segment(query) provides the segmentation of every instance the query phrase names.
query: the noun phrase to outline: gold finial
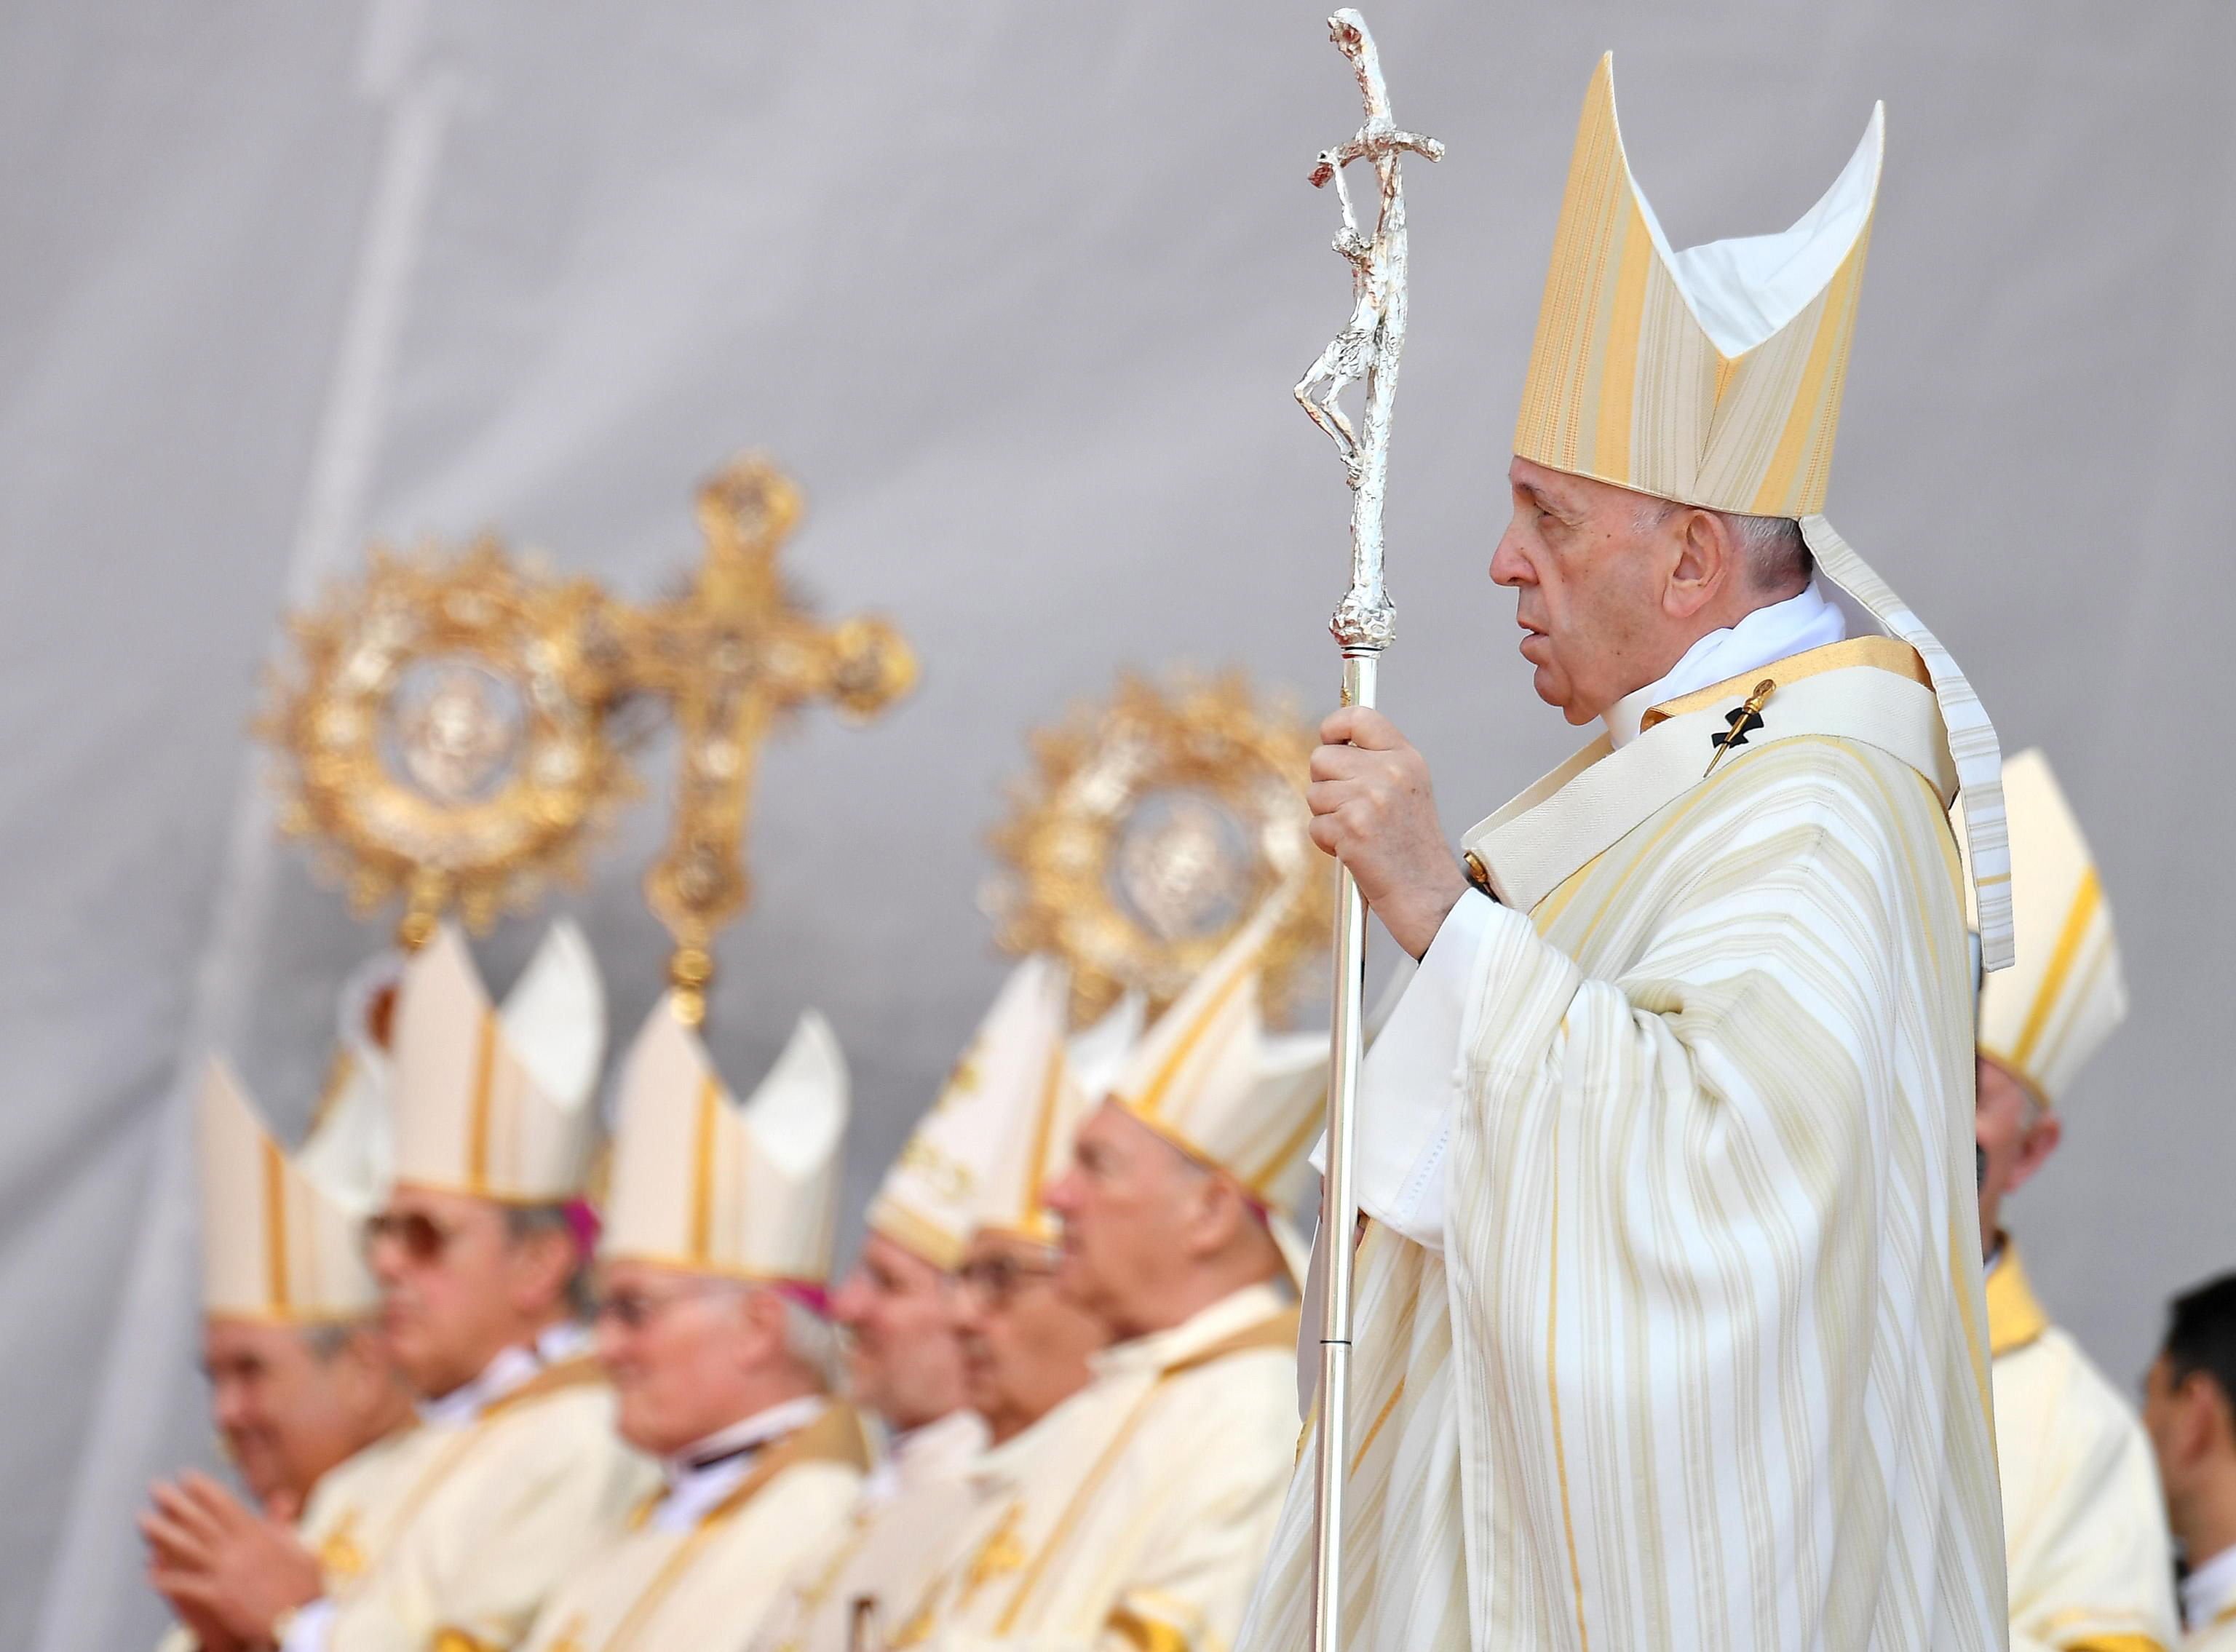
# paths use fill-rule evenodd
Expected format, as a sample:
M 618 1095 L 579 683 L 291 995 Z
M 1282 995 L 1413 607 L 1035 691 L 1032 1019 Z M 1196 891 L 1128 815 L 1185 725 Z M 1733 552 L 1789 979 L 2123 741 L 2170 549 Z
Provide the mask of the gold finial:
M 1730 731 L 1718 743 L 1711 761 L 1702 775 L 1705 780 L 1729 750 L 1742 741 L 1750 730 L 1761 726 L 1760 710 L 1777 687 L 1775 679 L 1766 678 L 1759 682 L 1739 708 L 1727 716 L 1731 722 Z
M 694 1028 L 703 1025 L 706 1013 L 706 991 L 714 973 L 714 959 L 704 948 L 686 945 L 677 948 L 671 958 L 669 977 L 674 994 L 674 1012 L 684 1025 Z

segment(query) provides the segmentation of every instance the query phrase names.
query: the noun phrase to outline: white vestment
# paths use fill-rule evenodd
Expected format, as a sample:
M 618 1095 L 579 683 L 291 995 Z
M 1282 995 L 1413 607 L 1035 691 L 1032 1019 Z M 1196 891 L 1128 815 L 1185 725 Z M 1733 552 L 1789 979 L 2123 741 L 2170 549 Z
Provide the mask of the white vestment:
M 891 1456 L 863 1484 L 844 1526 L 799 1568 L 753 1642 L 756 1652 L 849 1652 L 858 1602 L 871 1601 L 881 1634 L 895 1628 L 897 1615 L 913 1610 L 967 1530 L 977 1501 L 972 1471 L 986 1447 L 986 1426 L 974 1412 L 959 1411 L 916 1430 L 895 1442 Z
M 1002 1647 L 1016 1652 L 1110 1652 L 1148 1647 L 1189 1652 L 1223 1652 L 1232 1642 L 1280 1504 L 1295 1449 L 1294 1311 L 1270 1285 L 1233 1293 L 1174 1328 L 1114 1346 L 1095 1356 L 1091 1382 L 1028 1431 L 982 1459 L 980 1510 L 972 1533 L 924 1603 L 892 1630 L 891 1647 L 929 1645 L 950 1652 Z
M 1464 896 L 1377 1043 L 1359 1113 L 1361 1201 L 1376 1216 L 1359 1250 L 1345 1548 L 1345 1647 L 1786 1652 L 1787 1649 L 1988 1649 L 2005 1642 L 2004 1588 L 1973 1174 L 1971 975 L 1958 859 L 1946 811 L 1956 784 L 1940 714 L 1916 656 L 1887 638 L 1862 638 L 1766 665 L 1659 708 L 1620 752 L 1601 740 L 1469 838 L 1513 906 Z M 1311 1603 L 1313 1425 L 1242 1643 L 1268 1652 L 1304 1644 Z M 1705 770 L 1761 677 L 1776 680 L 1759 728 Z M 1371 1075 L 1394 1065 L 1413 1076 L 1395 1089 Z
M 2065 1333 L 2050 1324 L 2029 1286 L 2016 1248 L 2006 1241 L 1991 1271 L 1987 1288 L 2013 1652 L 2150 1652 L 2176 1644 L 2170 1539 L 2152 1448 L 2134 1412 Z
M 580 1334 L 547 1333 L 536 1354 L 510 1349 L 466 1389 L 421 1408 L 422 1423 L 401 1440 L 394 1470 L 398 1494 L 358 1528 L 363 1570 L 297 1616 L 283 1642 L 283 1652 L 483 1652 L 517 1646 L 547 1596 L 617 1529 L 658 1481 L 653 1463 L 623 1445 L 613 1431 L 613 1397 L 594 1360 L 557 1356 L 581 1344 Z
M 792 1569 L 829 1541 L 860 1485 L 868 1457 L 860 1424 L 852 1410 L 818 1400 L 775 1408 L 791 1416 L 763 1415 L 782 1431 L 749 1438 L 749 1448 L 707 1467 L 674 1470 L 666 1494 L 643 1508 L 630 1527 L 574 1570 L 545 1604 L 525 1644 L 529 1652 L 737 1652 L 747 1646 Z
M 2236 1547 L 2205 1559 L 2182 1581 L 2180 1594 L 2188 1633 L 2182 1643 L 2183 1652 L 2236 1652 Z

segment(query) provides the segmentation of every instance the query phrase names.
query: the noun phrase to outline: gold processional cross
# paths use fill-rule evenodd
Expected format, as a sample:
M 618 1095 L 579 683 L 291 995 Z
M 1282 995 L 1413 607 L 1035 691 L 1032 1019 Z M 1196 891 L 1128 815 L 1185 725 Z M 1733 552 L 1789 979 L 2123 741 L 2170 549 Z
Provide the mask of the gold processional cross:
M 771 463 L 748 455 L 703 485 L 697 503 L 706 555 L 687 590 L 668 601 L 631 605 L 585 579 L 558 580 L 485 536 L 457 557 L 430 546 L 405 556 L 375 547 L 366 578 L 289 621 L 295 659 L 275 675 L 258 734 L 279 753 L 282 830 L 303 838 L 361 915 L 400 898 L 399 941 L 416 948 L 452 908 L 475 930 L 536 902 L 554 880 L 580 880 L 586 851 L 640 788 L 629 759 L 662 710 L 678 734 L 677 779 L 668 839 L 646 876 L 647 901 L 674 938 L 671 977 L 686 1015 L 702 1017 L 714 936 L 750 899 L 745 848 L 760 748 L 787 714 L 825 699 L 852 721 L 872 717 L 913 686 L 916 658 L 895 628 L 874 616 L 821 622 L 786 584 L 778 557 L 802 510 L 799 491 Z

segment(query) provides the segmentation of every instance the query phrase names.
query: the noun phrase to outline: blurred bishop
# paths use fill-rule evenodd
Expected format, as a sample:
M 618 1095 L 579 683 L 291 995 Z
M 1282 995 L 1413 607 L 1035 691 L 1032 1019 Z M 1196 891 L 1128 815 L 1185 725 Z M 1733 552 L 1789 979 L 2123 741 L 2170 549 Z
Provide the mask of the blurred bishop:
M 291 1523 L 329 1586 L 346 1583 L 363 1569 L 359 1531 L 398 1496 L 398 1438 L 413 1422 L 410 1393 L 390 1360 L 378 1327 L 378 1293 L 363 1257 L 362 1224 L 385 1195 L 393 1147 L 387 1110 L 388 1059 L 379 1035 L 397 965 L 385 956 L 352 980 L 344 995 L 341 1030 L 326 1094 L 308 1138 L 293 1156 L 276 1141 L 227 1063 L 210 1059 L 196 1101 L 203 1256 L 203 1353 L 214 1422 L 254 1511 L 277 1525 Z M 151 1574 L 160 1586 L 177 1579 L 179 1622 L 166 1648 L 221 1645 L 228 1637 L 170 1551 L 199 1546 L 199 1528 L 237 1506 L 202 1476 L 188 1475 L 161 1489 L 142 1527 L 150 1536 Z
M 2087 843 L 2042 753 L 2029 750 L 2004 764 L 2017 949 L 2014 967 L 1988 977 L 1981 994 L 1975 1129 L 1980 1163 L 1979 1201 L 2014 1652 L 2170 1647 L 2176 1638 L 2168 1530 L 2151 1449 L 2133 1407 L 2048 1314 L 2029 1286 L 2017 1246 L 2000 1225 L 2003 1203 L 2038 1171 L 2061 1142 L 2062 1106 L 2081 1071 L 2125 1017 L 2127 1002 L 2112 912 Z
M 588 944 L 571 923 L 556 924 L 502 1010 L 491 1002 L 464 938 L 446 925 L 407 964 L 396 1006 L 392 1099 L 398 1130 L 395 1183 L 366 1228 L 388 1349 L 417 1396 L 419 1424 L 401 1442 L 397 1469 L 406 1492 L 357 1535 L 361 1568 L 345 1582 L 326 1578 L 301 1544 L 276 1544 L 212 1558 L 224 1619 L 246 1644 L 277 1643 L 287 1652 L 470 1652 L 518 1645 L 543 1600 L 621 1524 L 654 1479 L 652 1464 L 615 1435 L 613 1396 L 590 1353 L 584 1323 L 592 1227 L 584 1185 L 596 1133 L 593 1098 L 604 1041 L 603 991 Z
M 536 1652 L 585 1652 L 608 1648 L 743 1649 L 790 1572 L 830 1542 L 857 1492 L 869 1458 L 862 1426 L 849 1406 L 832 1399 L 838 1348 L 825 1300 L 849 1105 L 847 1070 L 830 1026 L 810 1010 L 760 1085 L 740 1104 L 721 1080 L 700 1037 L 669 1000 L 661 1003 L 640 1035 L 621 1077 L 609 1216 L 603 1237 L 597 1348 L 617 1392 L 621 1436 L 660 1462 L 663 1483 L 620 1534 L 580 1566 L 545 1608 L 528 1643 Z
M 1278 1510 L 1296 1445 L 1294 1242 L 1286 1236 L 1325 1092 L 1325 1037 L 1268 1035 L 1259 1016 L 1259 958 L 1279 910 L 1271 905 L 1250 921 L 1144 1035 L 1077 1128 L 1069 1164 L 1041 1198 L 1062 1227 L 1055 1286 L 1102 1326 L 1110 1346 L 1089 1359 L 1090 1380 L 987 1462 L 972 1531 L 923 1609 L 893 1644 L 1219 1647 L 1232 1642 Z

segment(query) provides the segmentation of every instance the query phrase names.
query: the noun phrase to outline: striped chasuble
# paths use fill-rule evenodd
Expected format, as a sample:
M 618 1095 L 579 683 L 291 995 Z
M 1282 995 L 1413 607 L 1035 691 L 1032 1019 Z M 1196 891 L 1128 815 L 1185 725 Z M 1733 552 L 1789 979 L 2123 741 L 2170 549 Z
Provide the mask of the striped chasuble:
M 1905 743 L 1780 730 L 1781 706 L 1805 704 L 1804 656 L 1778 663 L 1764 731 L 1697 780 L 1731 709 L 1763 671 L 1678 702 L 1612 761 L 1658 744 L 1675 751 L 1687 778 L 1527 911 L 1491 905 L 1474 956 L 1444 1173 L 1442 1253 L 1371 1223 L 1359 1249 L 1343 1643 L 1346 1650 L 1470 1647 L 1619 1652 L 2002 1648 L 2005 1641 L 2003 1570 L 1971 1151 L 1972 990 L 1958 860 L 1933 761 L 1891 755 Z M 1306 1644 L 1312 1595 L 1312 1424 L 1240 1646 L 1285 1652 Z M 1496 834 L 1475 844 L 1504 891 Z M 1818 725 L 1840 725 L 1819 674 Z M 1867 685 L 1889 674 L 1862 668 L 1832 675 Z

